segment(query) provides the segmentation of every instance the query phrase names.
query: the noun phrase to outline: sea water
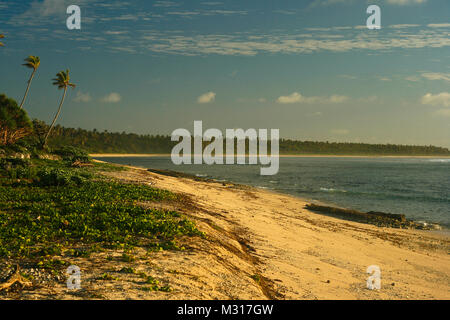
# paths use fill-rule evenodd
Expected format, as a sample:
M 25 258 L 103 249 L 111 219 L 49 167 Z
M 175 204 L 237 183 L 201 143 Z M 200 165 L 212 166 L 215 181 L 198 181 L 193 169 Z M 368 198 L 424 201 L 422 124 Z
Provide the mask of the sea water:
M 446 228 L 450 228 L 450 159 L 408 158 L 362 158 L 340 157 L 281 157 L 279 173 L 274 176 L 260 176 L 259 171 L 259 166 L 243 165 L 185 165 L 177 166 L 171 163 L 170 157 L 117 157 L 115 158 L 98 158 L 102 160 L 122 164 L 126 164 L 148 168 L 173 170 L 213 179 L 250 185 L 342 207 L 364 211 L 377 211 L 401 214 L 405 214 L 408 219 L 427 222 L 438 223 Z

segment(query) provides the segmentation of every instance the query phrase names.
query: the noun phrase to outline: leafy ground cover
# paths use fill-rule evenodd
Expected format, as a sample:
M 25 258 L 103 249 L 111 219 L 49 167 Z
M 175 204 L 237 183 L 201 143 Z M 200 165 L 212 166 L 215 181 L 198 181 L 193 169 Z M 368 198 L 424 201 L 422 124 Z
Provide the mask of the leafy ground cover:
M 135 204 L 139 201 L 176 201 L 177 196 L 171 192 L 141 185 L 125 184 L 101 178 L 97 171 L 113 169 L 104 164 L 86 168 L 72 168 L 69 161 L 7 159 L 3 158 L 0 162 L 0 258 L 12 259 L 19 262 L 28 261 L 37 263 L 38 267 L 54 267 L 62 262 L 50 258 L 65 253 L 73 256 L 88 255 L 90 250 L 96 250 L 144 246 L 150 250 L 171 249 L 180 249 L 176 241 L 183 236 L 203 236 L 194 223 L 174 211 L 147 209 Z

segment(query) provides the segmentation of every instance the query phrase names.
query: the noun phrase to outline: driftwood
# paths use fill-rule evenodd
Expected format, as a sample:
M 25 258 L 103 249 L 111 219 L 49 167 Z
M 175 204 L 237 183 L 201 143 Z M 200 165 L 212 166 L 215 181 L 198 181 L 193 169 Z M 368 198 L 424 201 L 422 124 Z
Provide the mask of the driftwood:
M 8 289 L 12 286 L 17 283 L 21 285 L 23 287 L 31 287 L 33 286 L 32 282 L 23 277 L 20 273 L 20 270 L 18 265 L 16 268 L 16 272 L 4 283 L 0 284 L 0 291 L 2 291 Z

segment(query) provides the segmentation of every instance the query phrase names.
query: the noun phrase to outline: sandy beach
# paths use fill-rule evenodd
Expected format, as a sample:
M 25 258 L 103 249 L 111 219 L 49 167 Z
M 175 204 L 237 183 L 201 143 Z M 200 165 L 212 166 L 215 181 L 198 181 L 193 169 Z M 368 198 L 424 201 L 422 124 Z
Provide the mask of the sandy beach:
M 448 234 L 428 231 L 385 228 L 340 219 L 312 212 L 304 208 L 308 201 L 294 197 L 245 186 L 157 174 L 142 168 L 128 166 L 126 171 L 103 171 L 104 176 L 124 182 L 142 184 L 172 191 L 180 195 L 180 200 L 168 203 L 143 202 L 137 204 L 150 208 L 176 210 L 195 222 L 200 230 L 206 233 L 206 238 L 188 238 L 180 240 L 186 250 L 149 252 L 144 248 L 135 248 L 133 252 L 134 260 L 121 262 L 121 250 L 107 250 L 94 253 L 89 257 L 72 258 L 71 262 L 82 269 L 82 291 L 68 291 L 64 282 L 58 282 L 34 291 L 23 291 L 20 299 L 160 299 L 164 300 L 199 299 L 403 299 L 450 299 L 450 243 Z M 171 285 L 171 292 L 143 291 L 139 273 L 150 274 L 164 285 Z M 381 290 L 367 290 L 367 267 L 377 265 L 381 270 Z M 112 281 L 99 280 L 104 273 L 112 274 L 116 278 Z M 132 268 L 136 271 L 130 275 L 122 273 L 123 268 Z
M 450 276 L 449 239 L 447 235 L 426 231 L 383 228 L 370 225 L 346 221 L 314 213 L 304 209 L 306 202 L 298 198 L 253 188 L 239 187 L 229 184 L 205 182 L 159 175 L 140 168 L 130 167 L 128 171 L 106 172 L 108 176 L 125 182 L 142 183 L 169 190 L 184 195 L 186 202 L 176 205 L 168 204 L 166 209 L 175 209 L 195 220 L 200 229 L 207 233 L 207 239 L 198 239 L 186 245 L 190 248 L 185 252 L 160 252 L 149 257 L 144 255 L 134 265 L 137 270 L 152 270 L 175 288 L 172 293 L 151 292 L 146 294 L 138 290 L 131 280 L 123 279 L 105 287 L 92 281 L 90 290 L 94 290 L 107 299 L 346 299 L 450 299 Z M 121 266 L 79 259 L 78 264 L 89 270 L 83 277 L 93 279 L 101 273 Z M 381 268 L 381 290 L 369 290 L 366 286 L 366 268 L 375 264 Z M 64 298 L 69 298 L 62 290 L 55 290 Z

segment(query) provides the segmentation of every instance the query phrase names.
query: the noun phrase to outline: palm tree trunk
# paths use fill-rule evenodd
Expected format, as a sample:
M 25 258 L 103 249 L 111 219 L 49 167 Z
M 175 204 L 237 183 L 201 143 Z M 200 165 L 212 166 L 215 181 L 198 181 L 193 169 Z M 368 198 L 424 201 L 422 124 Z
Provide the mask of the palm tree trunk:
M 44 140 L 44 145 L 43 143 L 44 148 L 47 144 L 47 141 L 50 134 L 55 124 L 57 119 L 59 116 L 62 106 L 64 102 L 67 90 L 67 86 L 66 88 L 65 86 L 63 96 L 59 105 L 59 107 L 54 119 Z
M 28 83 L 25 94 L 24 95 L 23 99 L 20 105 L 20 109 L 22 109 L 23 106 L 29 91 L 30 86 L 35 74 L 36 70 L 33 70 L 33 71 L 28 82 Z

